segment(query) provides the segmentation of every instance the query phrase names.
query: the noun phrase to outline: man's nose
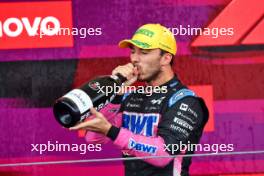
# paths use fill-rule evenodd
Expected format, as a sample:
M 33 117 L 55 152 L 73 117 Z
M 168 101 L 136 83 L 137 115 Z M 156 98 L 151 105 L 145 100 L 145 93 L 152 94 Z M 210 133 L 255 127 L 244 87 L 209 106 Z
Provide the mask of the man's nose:
M 134 64 L 139 62 L 140 58 L 139 54 L 135 53 L 131 56 L 131 62 Z

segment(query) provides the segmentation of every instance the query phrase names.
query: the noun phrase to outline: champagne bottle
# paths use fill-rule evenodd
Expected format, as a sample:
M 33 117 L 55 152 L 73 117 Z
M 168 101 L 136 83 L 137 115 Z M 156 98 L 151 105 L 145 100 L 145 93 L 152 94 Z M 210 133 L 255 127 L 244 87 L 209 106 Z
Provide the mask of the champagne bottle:
M 126 78 L 119 74 L 115 75 L 107 76 L 101 76 L 94 79 L 84 84 L 80 87 L 72 90 L 63 96 L 56 100 L 53 106 L 53 112 L 56 119 L 61 125 L 67 128 L 71 127 L 82 121 L 90 116 L 90 108 L 93 107 L 97 109 L 98 111 L 114 99 L 116 94 L 115 89 L 121 87 L 122 83 L 126 81 Z

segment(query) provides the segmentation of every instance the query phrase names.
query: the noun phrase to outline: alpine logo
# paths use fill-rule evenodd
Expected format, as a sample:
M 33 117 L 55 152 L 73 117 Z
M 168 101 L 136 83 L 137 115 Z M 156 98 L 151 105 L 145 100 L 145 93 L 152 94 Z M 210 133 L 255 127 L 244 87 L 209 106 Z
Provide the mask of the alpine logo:
M 165 98 L 166 97 L 162 97 L 158 99 L 155 99 L 151 100 L 151 102 L 153 105 L 156 104 L 160 105 Z
M 130 138 L 129 141 L 128 148 L 131 149 L 135 149 L 137 151 L 142 152 L 149 153 L 153 155 L 155 155 L 157 150 L 157 147 L 152 145 L 147 144 L 138 142 L 137 143 L 134 139 Z

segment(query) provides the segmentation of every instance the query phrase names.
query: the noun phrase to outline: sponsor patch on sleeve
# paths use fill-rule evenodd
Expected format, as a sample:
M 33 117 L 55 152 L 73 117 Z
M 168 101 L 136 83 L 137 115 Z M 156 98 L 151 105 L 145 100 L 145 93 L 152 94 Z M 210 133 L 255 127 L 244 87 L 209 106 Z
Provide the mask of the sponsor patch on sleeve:
M 156 154 L 157 148 L 156 146 L 151 145 L 143 143 L 137 142 L 132 138 L 130 138 L 129 141 L 128 147 L 129 149 L 133 149 L 140 152 L 148 153 L 154 155 Z

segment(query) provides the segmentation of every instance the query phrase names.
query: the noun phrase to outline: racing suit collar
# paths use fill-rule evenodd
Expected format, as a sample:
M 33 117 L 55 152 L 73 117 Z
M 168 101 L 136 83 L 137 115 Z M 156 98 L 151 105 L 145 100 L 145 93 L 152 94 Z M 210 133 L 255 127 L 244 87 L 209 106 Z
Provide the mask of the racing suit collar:
M 166 86 L 173 87 L 177 85 L 178 85 L 179 81 L 180 82 L 176 74 L 175 74 L 173 78 L 165 83 L 159 86 L 159 87 Z

